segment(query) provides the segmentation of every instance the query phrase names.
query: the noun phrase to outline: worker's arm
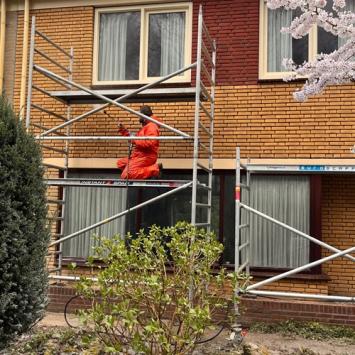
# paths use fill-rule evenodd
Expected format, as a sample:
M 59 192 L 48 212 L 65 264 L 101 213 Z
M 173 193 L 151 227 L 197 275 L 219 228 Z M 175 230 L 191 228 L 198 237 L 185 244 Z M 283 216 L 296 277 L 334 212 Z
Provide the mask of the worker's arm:
M 150 149 L 156 146 L 157 142 L 156 140 L 134 140 L 133 142 L 136 146 L 137 147 L 143 149 Z M 147 128 L 144 133 L 144 136 L 159 136 L 159 130 L 157 125 L 155 124 L 149 124 L 148 123 Z
M 118 133 L 123 136 L 130 136 L 130 132 L 126 129 L 124 125 L 120 124 L 119 125 Z

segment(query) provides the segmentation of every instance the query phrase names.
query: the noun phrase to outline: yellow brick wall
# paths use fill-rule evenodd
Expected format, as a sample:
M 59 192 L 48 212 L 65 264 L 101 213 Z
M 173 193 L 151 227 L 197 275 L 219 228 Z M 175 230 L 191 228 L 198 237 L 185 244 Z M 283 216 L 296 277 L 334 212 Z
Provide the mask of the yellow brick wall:
M 260 290 L 274 291 L 287 292 L 306 293 L 313 294 L 320 294 L 327 295 L 329 292 L 328 288 L 329 286 L 329 282 L 322 280 L 305 280 L 294 278 L 296 279 L 287 279 L 276 281 L 264 286 L 257 289 Z M 266 278 L 253 277 L 250 282 L 252 284 L 256 283 L 265 279 Z M 224 288 L 227 295 L 228 294 L 232 294 L 233 291 L 230 284 Z
M 262 290 L 288 292 L 304 293 L 323 294 L 328 294 L 328 286 L 329 286 L 328 282 L 323 281 L 305 280 L 304 281 L 300 280 L 281 280 L 272 283 L 261 288 Z M 261 281 L 261 279 L 256 279 L 255 281 Z
M 17 13 L 13 11 L 7 13 L 6 37 L 5 46 L 5 53 L 4 64 L 6 69 L 4 73 L 4 89 L 7 99 L 11 102 L 13 98 L 14 81 L 15 65 L 16 59 L 21 62 L 22 58 L 16 58 L 16 47 L 17 25 Z
M 354 246 L 355 244 L 355 176 L 323 176 L 322 207 L 322 228 L 323 240 L 327 243 L 339 249 L 344 250 Z M 328 262 L 323 265 L 324 272 L 328 274 L 331 279 L 329 283 L 329 292 L 332 294 L 339 294 L 343 295 L 354 296 L 355 292 L 355 263 L 343 257 Z M 323 257 L 333 254 L 323 249 Z M 355 256 L 355 252 L 351 255 Z
M 259 85 L 242 87 L 225 87 L 217 89 L 215 143 L 216 157 L 234 158 L 234 147 L 237 145 L 241 146 L 242 155 L 257 158 L 353 158 L 349 150 L 355 140 L 355 85 L 351 85 L 329 89 L 322 95 L 311 99 L 305 103 L 298 103 L 293 100 L 292 93 L 302 83 L 278 83 L 268 84 L 264 83 Z
M 261 83 L 257 85 L 217 87 L 216 92 L 215 149 L 215 158 L 234 158 L 236 145 L 241 146 L 243 156 L 254 158 L 353 158 L 350 149 L 355 140 L 355 85 L 329 88 L 323 95 L 311 99 L 305 103 L 296 103 L 292 97 L 292 92 L 303 83 L 282 83 Z M 74 67 L 74 80 L 90 87 L 92 74 L 92 66 L 94 9 L 90 7 L 76 7 L 51 10 L 38 10 L 32 12 L 36 16 L 37 28 L 68 50 L 73 45 L 75 58 Z M 167 123 L 192 134 L 194 103 L 178 103 L 153 104 L 155 112 Z M 126 142 L 78 142 L 71 144 L 71 155 L 77 157 L 115 157 L 126 153 L 127 147 Z M 81 135 L 116 135 L 116 123 L 99 113 L 74 125 L 71 133 Z M 191 144 L 171 142 L 162 144 L 161 158 L 182 157 L 192 157 Z M 34 91 L 34 102 L 66 116 L 65 106 Z M 134 131 L 139 128 L 137 118 L 123 112 L 117 108 L 111 108 L 110 112 Z M 63 90 L 62 87 L 37 74 L 34 78 L 34 82 L 50 90 Z M 62 122 L 45 114 L 41 114 L 33 110 L 33 121 L 41 120 L 48 127 Z M 65 57 L 42 41 L 38 41 L 39 45 L 47 54 L 54 55 L 59 62 L 67 61 Z M 16 61 L 15 106 L 18 107 L 21 67 L 21 61 Z M 17 46 L 17 58 L 21 58 L 22 31 L 23 18 L 19 15 Z M 73 106 L 72 117 L 91 109 L 93 105 Z M 37 56 L 39 64 L 54 70 L 52 65 Z M 60 70 L 55 70 L 61 75 L 66 74 Z M 139 108 L 139 103 L 130 107 Z

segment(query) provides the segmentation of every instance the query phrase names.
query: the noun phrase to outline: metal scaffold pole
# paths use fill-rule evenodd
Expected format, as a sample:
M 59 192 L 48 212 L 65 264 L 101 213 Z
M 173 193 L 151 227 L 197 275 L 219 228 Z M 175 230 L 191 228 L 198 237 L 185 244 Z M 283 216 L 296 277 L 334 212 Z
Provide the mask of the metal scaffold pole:
M 208 166 L 210 170 L 209 172 L 208 185 L 209 188 L 208 193 L 208 214 L 207 218 L 208 228 L 209 232 L 211 230 L 212 214 L 212 208 L 213 186 L 213 149 L 214 127 L 215 103 L 215 98 L 216 64 L 217 55 L 216 50 L 216 42 L 217 41 L 213 40 L 212 70 L 211 83 L 211 98 L 212 96 L 211 105 L 211 118 L 207 117 L 210 121 L 210 130 L 209 135 L 210 139 L 209 144 L 209 162 Z
M 63 185 L 62 190 L 62 194 L 61 215 L 62 219 L 60 221 L 60 231 L 59 238 L 64 237 L 65 228 L 65 224 L 64 226 L 65 220 L 66 209 L 67 191 L 67 187 Z M 66 180 L 68 179 L 69 161 L 69 147 L 70 141 L 65 141 L 65 149 L 64 147 L 65 153 L 63 179 Z M 58 274 L 61 275 L 62 273 L 63 248 L 63 243 L 60 243 L 58 253 Z M 71 82 L 72 78 L 73 62 L 74 55 L 74 51 L 73 46 L 70 50 L 69 67 L 69 73 L 68 78 Z M 70 103 L 67 108 L 67 120 L 69 121 L 71 118 L 71 108 Z M 69 136 L 70 134 L 70 124 L 66 128 L 66 135 Z
M 57 154 L 64 155 L 63 164 L 47 163 L 44 158 L 43 164 L 53 175 L 53 171 L 58 171 L 58 178 L 51 177 L 46 179 L 47 186 L 61 189 L 61 195 L 56 198 L 48 198 L 48 204 L 56 206 L 59 215 L 49 218 L 57 222 L 57 232 L 53 235 L 56 239 L 50 243 L 50 253 L 56 257 L 56 268 L 49 271 L 57 273 L 56 279 L 60 279 L 62 275 L 63 255 L 63 243 L 97 227 L 145 206 L 160 199 L 187 188 L 191 188 L 191 222 L 195 225 L 210 230 L 211 226 L 213 152 L 213 126 L 215 103 L 216 51 L 216 44 L 208 32 L 207 26 L 203 23 L 202 8 L 200 6 L 199 19 L 198 47 L 196 61 L 188 65 L 137 89 L 128 91 L 116 99 L 112 99 L 73 80 L 73 72 L 74 50 L 67 51 L 43 33 L 36 29 L 36 18 L 32 18 L 27 105 L 26 112 L 26 124 L 27 130 L 32 130 L 41 144 L 42 148 Z M 191 181 L 166 181 L 162 180 L 148 181 L 123 181 L 118 180 L 72 179 L 69 175 L 69 145 L 71 141 L 124 141 L 133 139 L 133 137 L 91 135 L 83 136 L 71 134 L 70 126 L 93 115 L 111 105 L 136 116 L 144 118 L 155 123 L 173 134 L 156 137 L 134 137 L 140 140 L 178 141 L 183 140 L 193 142 L 193 165 Z M 92 186 L 110 188 L 127 188 L 142 187 L 169 188 L 171 191 L 163 192 L 158 196 L 68 235 L 64 235 L 66 229 L 64 225 L 66 214 L 68 194 L 68 186 Z M 193 136 L 167 124 L 163 123 L 132 109 L 123 103 L 128 99 L 132 99 L 164 82 L 189 70 L 196 70 L 195 97 L 194 131 Z M 73 87 L 102 102 L 100 106 L 74 117 L 72 115 L 71 100 L 62 100 L 43 86 L 43 81 L 39 80 L 38 85 L 34 81 L 34 73 L 48 79 L 53 83 L 65 87 L 67 94 L 71 95 Z M 56 105 L 51 104 L 48 108 L 44 106 L 46 101 L 36 102 L 37 97 L 33 92 L 39 93 L 50 99 L 66 104 L 66 114 L 56 112 Z M 58 61 L 56 57 L 52 57 L 56 50 L 69 59 L 69 64 Z M 46 68 L 43 62 L 47 61 L 53 67 L 69 75 L 64 76 Z M 46 127 L 38 118 L 44 115 L 49 116 L 52 127 Z M 207 164 L 202 163 L 199 151 L 207 153 Z M 207 173 L 207 180 L 203 182 L 199 180 L 199 172 Z M 52 49 L 45 53 L 39 44 L 43 43 Z M 207 141 L 202 140 L 201 131 L 208 136 Z M 197 221 L 197 216 L 204 216 L 204 221 Z M 56 145 L 56 141 L 64 143 L 62 147 Z M 206 213 L 197 213 L 198 208 Z M 50 144 L 43 144 L 44 141 L 53 142 Z M 32 109 L 37 111 L 32 117 Z M 200 195 L 206 196 L 199 201 Z M 39 66 L 37 56 L 41 59 Z
M 216 42 L 212 40 L 203 19 L 202 6 L 199 7 L 198 27 L 197 54 L 196 64 L 196 83 L 195 106 L 193 160 L 193 183 L 191 205 L 191 223 L 198 227 L 203 227 L 210 231 L 211 227 L 213 175 L 213 145 L 214 123 L 215 101 L 216 60 Z M 205 174 L 207 173 L 207 186 L 204 191 L 199 188 L 198 181 L 200 171 Z M 202 161 L 201 156 L 203 154 L 207 155 L 207 164 Z M 201 94 L 205 97 L 209 107 L 201 101 Z M 203 135 L 207 137 L 208 142 L 203 142 Z M 201 215 L 202 221 L 197 221 L 198 215 Z M 207 193 L 207 198 L 204 202 L 203 197 Z M 208 84 L 205 84 L 206 80 Z M 209 85 L 210 91 L 208 89 Z
M 33 77 L 33 67 L 34 59 L 35 37 L 35 33 L 36 19 L 34 15 L 32 18 L 31 28 L 30 43 L 29 64 L 28 77 L 28 81 L 26 111 L 26 128 L 28 131 L 30 127 L 31 107 L 32 99 Z
M 199 148 L 199 128 L 200 106 L 200 97 L 201 65 L 201 58 L 202 36 L 202 8 L 201 5 L 199 9 L 198 26 L 198 35 L 197 50 L 196 83 L 195 115 L 194 120 L 194 132 L 193 155 L 193 181 L 192 190 L 191 213 L 191 222 L 194 226 L 196 223 L 196 210 L 197 188 L 198 152 Z
M 247 294 L 251 294 L 255 296 L 260 296 L 314 299 L 330 301 L 355 302 L 355 297 L 331 295 L 277 291 L 259 290 L 264 286 L 285 279 L 285 278 L 329 261 L 339 257 L 345 257 L 354 263 L 355 259 L 351 254 L 355 251 L 355 247 L 351 247 L 345 250 L 341 250 L 330 245 L 266 214 L 250 206 L 251 182 L 251 171 L 256 168 L 250 163 L 249 158 L 246 165 L 241 163 L 240 152 L 240 148 L 236 147 L 236 162 L 235 223 L 235 272 L 238 273 L 244 270 L 248 276 L 250 272 L 250 250 L 251 242 L 250 215 L 253 214 L 288 231 L 292 232 L 288 238 L 301 237 L 334 253 L 301 266 L 295 267 L 287 271 L 255 283 L 247 287 L 245 291 Z M 241 168 L 245 169 L 246 177 L 246 184 L 241 183 Z M 241 224 L 241 212 L 245 213 L 245 224 Z M 246 198 L 241 201 L 242 191 L 247 190 Z M 242 241 L 241 232 L 247 229 L 246 237 Z M 236 287 L 235 296 L 239 295 L 240 291 Z M 246 248 L 244 255 L 240 252 Z M 238 311 L 238 305 L 235 305 L 235 310 Z M 260 170 L 254 170 L 260 172 Z

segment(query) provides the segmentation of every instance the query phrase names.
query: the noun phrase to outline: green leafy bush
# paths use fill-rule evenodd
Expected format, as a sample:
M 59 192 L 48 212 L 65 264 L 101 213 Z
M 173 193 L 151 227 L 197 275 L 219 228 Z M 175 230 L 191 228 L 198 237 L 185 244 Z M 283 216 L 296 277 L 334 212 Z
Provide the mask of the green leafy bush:
M 104 239 L 100 247 L 96 247 L 97 258 L 102 259 L 106 266 L 98 273 L 98 281 L 83 277 L 78 285 L 78 293 L 92 301 L 92 309 L 80 312 L 86 325 L 98 335 L 107 346 L 106 350 L 114 352 L 131 350 L 146 354 L 184 354 L 192 352 L 207 327 L 211 326 L 214 314 L 218 311 L 227 312 L 228 301 L 224 297 L 225 291 L 223 287 L 228 276 L 223 269 L 217 273 L 213 271 L 213 265 L 218 261 L 223 248 L 213 235 L 186 223 L 179 222 L 175 227 L 162 228 L 152 225 L 147 236 L 142 230 L 136 238 L 129 237 L 125 241 L 118 236 L 112 240 Z M 230 275 L 230 279 L 236 281 L 235 275 Z M 94 264 L 94 257 L 89 262 Z
M 46 305 L 47 275 L 45 271 L 45 258 L 49 237 L 49 233 L 46 228 L 46 212 L 45 189 L 42 176 L 40 149 L 32 136 L 27 133 L 4 98 L 0 98 L 0 239 L 0 349 L 13 336 L 29 329 L 41 316 Z

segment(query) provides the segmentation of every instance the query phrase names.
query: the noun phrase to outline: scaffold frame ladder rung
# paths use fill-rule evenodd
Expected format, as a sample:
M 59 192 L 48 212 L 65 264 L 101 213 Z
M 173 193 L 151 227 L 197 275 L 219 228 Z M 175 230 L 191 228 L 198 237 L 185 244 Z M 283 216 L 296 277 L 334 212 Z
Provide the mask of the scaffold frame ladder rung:
M 46 203 L 58 205 L 58 216 L 48 217 L 59 223 L 55 237 L 59 238 L 49 245 L 58 249 L 58 266 L 55 270 L 57 279 L 61 277 L 63 252 L 62 251 L 63 243 L 84 233 L 142 207 L 184 189 L 191 188 L 191 218 L 190 222 L 194 225 L 204 225 L 208 231 L 211 226 L 212 191 L 213 153 L 213 128 L 216 73 L 216 42 L 211 37 L 203 20 L 202 7 L 200 5 L 198 17 L 198 32 L 196 61 L 163 77 L 134 90 L 129 90 L 123 95 L 114 100 L 73 80 L 73 68 L 74 54 L 73 47 L 69 50 L 64 49 L 43 33 L 36 29 L 36 17 L 32 17 L 28 80 L 28 89 L 26 115 L 26 129 L 41 130 L 36 137 L 45 150 L 64 155 L 64 166 L 50 163 L 49 159 L 44 159 L 43 166 L 54 169 L 59 177 L 49 176 L 46 180 L 48 187 L 57 187 L 62 195 L 57 198 L 49 198 Z M 69 178 L 68 174 L 70 154 L 69 145 L 70 141 L 99 140 L 108 140 L 126 141 L 134 139 L 146 140 L 153 139 L 161 141 L 184 140 L 191 141 L 193 145 L 192 179 L 187 181 L 166 181 L 136 182 L 114 180 L 104 181 L 85 179 L 78 181 Z M 64 227 L 66 206 L 67 188 L 72 187 L 146 187 L 168 188 L 170 191 L 163 192 L 157 197 L 139 204 L 128 210 L 84 228 L 78 231 L 65 236 Z M 195 95 L 194 131 L 190 134 L 147 116 L 121 103 L 144 91 L 155 87 L 174 77 L 191 70 L 196 70 Z M 137 117 L 142 117 L 175 134 L 156 137 L 144 137 L 92 136 L 70 135 L 70 126 L 112 105 Z M 66 88 L 70 93 L 74 93 L 73 88 L 80 90 L 103 102 L 100 106 L 73 117 L 71 107 L 70 100 L 64 101 L 57 98 L 48 91 L 45 87 L 41 87 L 43 81 L 35 82 L 35 72 Z M 66 115 L 56 112 L 51 108 L 57 106 L 51 104 L 50 109 L 45 107 L 45 100 L 41 100 L 41 104 L 36 103 L 33 94 L 33 90 L 49 99 L 55 99 L 66 106 Z M 31 118 L 31 109 L 36 110 L 37 116 L 46 114 L 64 122 L 51 127 L 46 127 L 42 123 L 42 119 L 38 122 Z M 207 221 L 200 222 L 196 220 L 196 209 L 205 207 L 207 212 Z M 52 49 L 46 49 L 49 45 L 66 55 L 65 63 L 52 56 Z M 204 156 L 207 156 L 208 165 L 202 165 L 199 161 L 199 149 L 204 149 Z M 64 72 L 67 77 L 48 69 L 42 63 L 47 61 L 55 68 Z M 201 167 L 208 176 L 208 183 L 202 183 L 198 181 Z M 201 126 L 208 135 L 208 143 L 201 142 L 199 130 Z M 207 201 L 205 205 L 197 202 L 197 195 L 207 194 Z M 200 109 L 205 113 L 209 120 L 209 127 L 203 124 Z M 210 87 L 205 86 L 202 81 L 201 70 Z M 209 100 L 209 110 L 201 102 L 205 99 Z M 40 45 L 41 40 L 46 42 L 45 52 Z M 64 144 L 63 148 L 55 144 L 61 140 Z M 208 48 L 201 37 L 204 36 L 208 44 Z M 48 170 L 46 174 L 54 174 L 52 170 Z M 48 141 L 53 143 L 45 145 L 43 141 Z M 40 64 L 36 57 L 42 57 Z M 209 67 L 203 63 L 209 62 Z

